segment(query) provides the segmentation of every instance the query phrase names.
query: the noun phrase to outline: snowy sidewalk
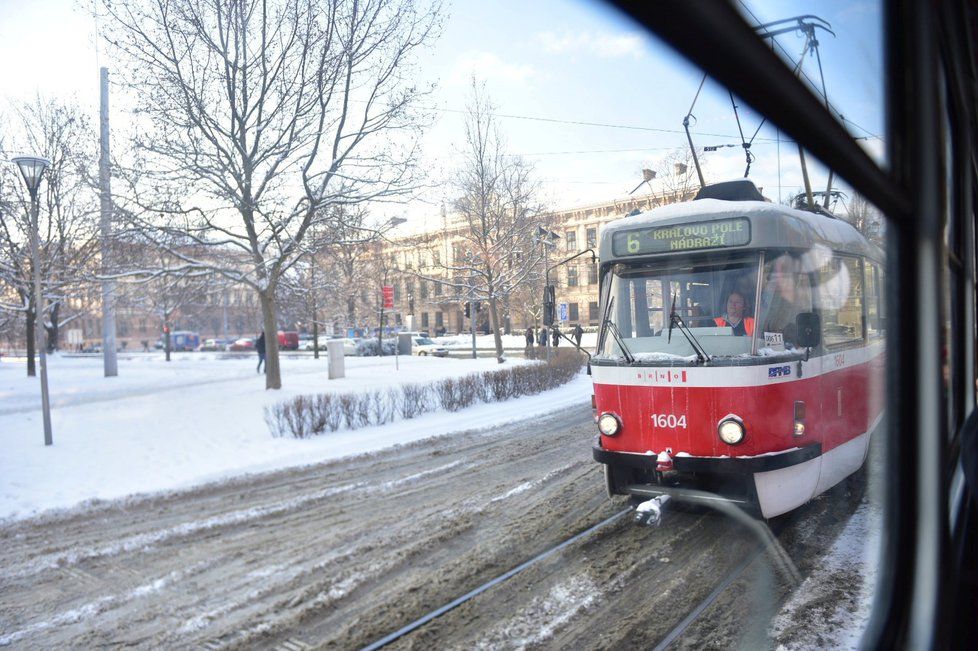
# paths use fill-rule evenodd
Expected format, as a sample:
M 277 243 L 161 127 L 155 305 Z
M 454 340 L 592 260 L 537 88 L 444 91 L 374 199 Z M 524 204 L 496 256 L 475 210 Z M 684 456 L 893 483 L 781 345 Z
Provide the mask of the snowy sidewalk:
M 326 361 L 309 359 L 283 359 L 283 391 L 265 391 L 262 377 L 254 372 L 255 359 L 224 359 L 199 354 L 182 356 L 168 364 L 154 357 L 121 360 L 119 378 L 101 377 L 101 359 L 53 359 L 50 368 L 54 446 L 44 447 L 37 379 L 25 378 L 22 364 L 0 363 L 0 519 L 26 517 L 51 508 L 67 508 L 92 499 L 112 499 L 134 494 L 174 489 L 246 474 L 320 462 L 466 429 L 483 428 L 588 403 L 591 379 L 583 374 L 566 386 L 544 394 L 476 407 L 453 413 L 436 412 L 415 419 L 352 431 L 341 431 L 305 440 L 272 439 L 264 419 L 263 408 L 299 394 L 372 390 L 405 383 L 424 382 L 498 368 L 492 359 L 464 360 L 402 357 L 396 370 L 393 358 L 347 358 L 347 379 L 331 382 L 326 379 Z

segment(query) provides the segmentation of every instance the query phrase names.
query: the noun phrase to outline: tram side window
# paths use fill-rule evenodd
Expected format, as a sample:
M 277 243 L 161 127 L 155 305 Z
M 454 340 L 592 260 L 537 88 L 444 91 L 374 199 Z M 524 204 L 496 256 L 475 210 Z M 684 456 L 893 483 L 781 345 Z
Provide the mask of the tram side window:
M 880 272 L 878 265 L 871 263 L 866 263 L 864 267 L 865 277 L 865 285 L 864 298 L 866 306 L 866 323 L 867 337 L 870 339 L 877 339 L 882 335 L 882 331 L 880 319 L 880 300 L 881 300 L 880 289 L 881 285 L 879 276 Z
M 770 255 L 765 263 L 761 302 L 761 326 L 757 335 L 765 345 L 778 347 L 776 335 L 780 334 L 785 347 L 792 348 L 796 340 L 796 322 L 798 314 L 812 311 L 812 288 L 809 274 L 804 271 L 799 259 L 787 253 Z
M 817 272 L 818 282 L 818 297 L 822 323 L 822 338 L 825 345 L 830 347 L 862 341 L 863 337 L 862 282 L 863 277 L 861 259 L 839 256 L 830 258 Z

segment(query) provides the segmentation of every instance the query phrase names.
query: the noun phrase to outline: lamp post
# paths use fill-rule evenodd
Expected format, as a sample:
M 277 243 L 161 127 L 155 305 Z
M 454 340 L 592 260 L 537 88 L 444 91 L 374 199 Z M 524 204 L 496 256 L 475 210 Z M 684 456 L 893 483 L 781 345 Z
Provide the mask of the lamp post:
M 556 243 L 559 238 L 558 234 L 538 225 L 536 239 L 540 244 L 544 251 L 545 283 L 544 320 L 546 359 L 549 363 L 551 357 L 550 344 L 551 340 L 549 327 L 547 329 L 546 318 L 547 310 L 546 305 L 547 301 L 546 297 L 550 295 L 550 278 L 549 251 L 551 247 L 556 248 Z
M 30 195 L 31 201 L 31 241 L 34 290 L 35 328 L 35 344 L 39 352 L 44 437 L 45 445 L 50 446 L 53 442 L 50 413 L 46 360 L 46 344 L 43 337 L 44 331 L 43 323 L 45 308 L 42 288 L 40 264 L 39 225 L 39 207 L 38 192 L 42 176 L 46 168 L 50 166 L 50 161 L 44 158 L 24 156 L 11 159 L 18 165 Z

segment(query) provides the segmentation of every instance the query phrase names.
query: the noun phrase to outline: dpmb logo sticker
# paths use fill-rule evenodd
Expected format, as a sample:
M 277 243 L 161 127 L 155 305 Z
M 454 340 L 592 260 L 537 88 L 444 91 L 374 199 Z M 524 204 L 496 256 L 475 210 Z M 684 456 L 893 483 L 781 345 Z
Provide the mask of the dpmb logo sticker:
M 787 377 L 791 375 L 791 369 L 790 365 L 784 365 L 782 366 L 776 366 L 768 368 L 768 377 L 771 378 Z

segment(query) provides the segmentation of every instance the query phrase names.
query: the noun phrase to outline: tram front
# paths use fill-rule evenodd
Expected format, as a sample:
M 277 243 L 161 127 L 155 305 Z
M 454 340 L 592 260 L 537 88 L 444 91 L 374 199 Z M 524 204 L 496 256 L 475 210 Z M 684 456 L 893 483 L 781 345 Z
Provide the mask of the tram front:
M 818 303 L 820 269 L 831 267 L 838 246 L 824 240 L 826 229 L 811 228 L 822 220 L 838 233 L 842 248 L 859 248 L 860 243 L 828 218 L 759 202 L 698 201 L 666 207 L 609 225 L 601 236 L 602 325 L 592 371 L 599 432 L 592 455 L 605 466 L 608 492 L 646 498 L 664 494 L 698 500 L 718 498 L 756 508 L 767 518 L 791 510 L 825 489 L 819 485 L 823 436 L 833 425 L 823 411 L 823 350 Z M 866 432 L 867 413 L 851 414 L 853 434 Z

